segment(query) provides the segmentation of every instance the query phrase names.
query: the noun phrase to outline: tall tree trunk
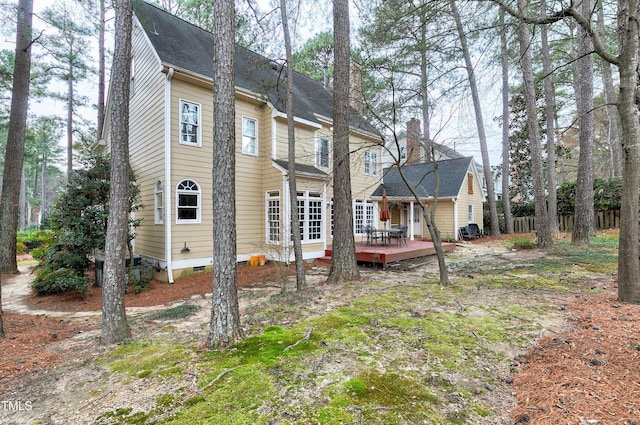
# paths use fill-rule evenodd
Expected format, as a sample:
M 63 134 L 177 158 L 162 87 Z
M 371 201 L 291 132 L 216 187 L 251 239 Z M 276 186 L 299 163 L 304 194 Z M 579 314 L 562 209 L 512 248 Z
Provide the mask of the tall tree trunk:
M 21 180 L 24 157 L 24 151 L 30 80 L 31 60 L 32 25 L 33 5 L 32 0 L 19 0 L 17 11 L 17 29 L 11 107 L 7 137 L 2 189 L 2 195 L 0 199 L 0 273 L 17 273 L 16 250 L 16 243 Z
M 18 227 L 22 232 L 25 228 L 27 218 L 26 211 L 26 187 L 25 176 L 24 163 L 21 172 L 21 179 L 19 199 L 19 218 Z
M 112 104 L 110 134 L 110 144 L 111 148 L 110 169 L 109 214 L 105 242 L 105 255 L 102 302 L 102 320 L 101 339 L 104 344 L 116 343 L 130 337 L 131 333 L 127 322 L 124 298 L 126 287 L 126 262 L 129 231 L 129 110 L 132 21 L 132 0 L 115 0 L 114 4 L 115 14 L 115 42 L 112 83 Z
M 611 176 L 617 178 L 622 177 L 622 154 L 620 140 L 620 134 L 618 124 L 618 113 L 616 107 L 616 97 L 612 75 L 611 64 L 603 60 L 601 61 L 602 67 L 602 75 L 608 123 L 608 141 L 610 154 L 611 172 Z M 598 13 L 597 25 L 600 36 L 604 37 L 605 33 L 604 16 L 602 2 L 598 2 L 597 15 Z
M 505 228 L 505 233 L 509 234 L 513 234 L 513 224 L 511 211 L 510 194 L 510 179 L 509 179 L 511 172 L 509 143 L 510 145 L 509 130 L 509 60 L 507 44 L 507 28 L 505 25 L 504 17 L 505 13 L 503 8 L 500 8 L 500 24 L 501 30 L 500 34 L 501 40 L 501 55 L 502 77 L 502 207 L 504 216 Z
M 214 138 L 213 143 L 213 223 L 213 291 L 211 316 L 207 342 L 208 348 L 225 347 L 242 338 L 237 292 L 237 249 L 235 188 L 235 104 L 234 73 L 235 54 L 234 31 L 234 0 L 218 0 L 213 9 L 214 22 L 213 103 Z
M 530 143 L 530 150 L 531 154 L 536 227 L 538 246 L 542 248 L 549 246 L 553 243 L 549 226 L 545 198 L 544 176 L 540 137 L 537 116 L 536 100 L 530 46 L 530 33 L 526 23 L 519 21 L 518 26 L 518 36 L 520 47 L 520 60 L 523 74 L 525 105 Z M 518 8 L 521 16 L 524 16 L 527 4 L 527 0 L 518 0 Z
M 619 58 L 620 90 L 618 106 L 621 122 L 622 136 L 623 168 L 622 198 L 620 226 L 618 272 L 618 301 L 640 303 L 640 287 L 639 228 L 640 203 L 638 192 L 640 185 L 640 133 L 638 115 L 638 77 L 637 73 L 639 41 L 638 23 L 640 19 L 640 12 L 637 0 L 619 0 L 618 5 L 618 30 L 620 49 Z
M 73 89 L 74 85 L 73 74 L 73 63 L 70 61 L 69 66 L 67 104 L 67 183 L 69 183 L 73 167 L 73 102 L 74 94 Z M 73 51 L 73 46 L 70 47 Z
M 286 0 L 281 0 L 280 4 L 286 54 L 287 76 L 287 90 L 286 105 L 288 140 L 288 173 L 292 234 L 294 248 L 296 272 L 296 286 L 297 290 L 303 290 L 306 286 L 303 254 L 301 243 L 301 235 L 297 201 L 296 169 L 295 162 L 296 158 L 295 139 L 295 132 L 293 96 L 294 88 L 294 66 L 292 56 L 292 51 L 288 21 L 288 15 L 286 5 Z
M 575 200 L 574 223 L 572 235 L 572 243 L 580 245 L 589 243 L 589 237 L 594 231 L 594 205 L 593 182 L 593 62 L 593 45 L 590 37 L 580 25 L 577 32 L 577 69 L 575 85 L 579 132 L 579 156 Z M 584 16 L 589 16 L 592 10 L 592 2 L 588 0 L 582 0 L 581 11 Z
M 97 139 L 101 138 L 104 125 L 105 113 L 105 83 L 106 75 L 105 32 L 105 21 L 106 17 L 105 6 L 105 0 L 100 0 L 99 3 L 100 8 L 98 42 L 98 57 L 99 67 L 98 71 L 99 75 L 98 88 L 97 113 Z
M 334 234 L 332 256 L 332 263 L 327 282 L 337 283 L 347 280 L 359 279 L 360 275 L 355 254 L 351 190 L 349 135 L 349 95 L 350 49 L 348 0 L 334 0 L 333 5 L 334 29 L 334 83 L 333 106 L 333 150 L 334 176 L 333 181 L 334 203 Z
M 544 79 L 543 83 L 544 89 L 546 124 L 547 156 L 547 181 L 548 203 L 548 219 L 551 232 L 558 232 L 557 207 L 557 188 L 556 165 L 555 136 L 554 117 L 555 119 L 555 97 L 552 82 L 552 75 L 547 26 L 541 25 L 542 59 Z M 544 17 L 546 13 L 546 0 L 541 0 L 540 5 L 540 13 Z
M 433 243 L 439 268 L 440 281 L 443 286 L 449 283 L 447 268 L 439 230 L 435 223 L 435 216 L 437 205 L 437 193 L 439 186 L 439 179 L 437 173 L 437 163 L 434 163 L 434 168 L 436 172 L 436 189 L 434 195 L 434 202 L 429 208 L 414 192 L 414 197 L 420 206 L 423 212 L 423 217 Z M 430 135 L 430 120 L 428 90 L 428 63 L 427 52 L 424 47 L 420 52 L 421 56 L 421 104 L 423 124 L 423 130 L 421 140 L 421 144 L 425 150 L 426 161 L 436 161 L 433 157 L 431 136 Z M 425 14 L 421 14 L 420 39 L 423 47 L 427 45 L 427 39 L 426 30 L 428 22 Z M 398 161 L 398 168 L 401 173 L 400 161 Z M 403 179 L 406 182 L 404 175 L 402 175 Z
M 480 147 L 483 164 L 483 169 L 487 190 L 487 194 L 490 213 L 490 228 L 492 238 L 500 235 L 500 229 L 497 211 L 496 200 L 486 138 L 482 114 L 481 105 L 475 74 L 465 34 L 459 12 L 457 8 L 455 0 L 450 0 L 450 6 L 454 17 L 464 59 L 472 97 Z
M 429 107 L 428 84 L 428 60 L 426 48 L 420 50 L 421 64 L 421 91 L 421 102 L 423 129 L 422 136 L 422 145 L 424 149 L 427 161 L 433 160 L 432 155 L 432 143 L 430 133 L 430 118 Z M 426 29 L 428 24 L 425 14 L 421 14 L 421 21 L 420 34 L 422 46 L 427 46 L 427 41 Z
M 42 224 L 43 219 L 46 213 L 46 183 L 47 175 L 46 171 L 47 165 L 47 158 L 44 154 L 42 158 L 41 169 L 41 189 L 40 198 L 41 196 L 40 217 L 39 224 Z

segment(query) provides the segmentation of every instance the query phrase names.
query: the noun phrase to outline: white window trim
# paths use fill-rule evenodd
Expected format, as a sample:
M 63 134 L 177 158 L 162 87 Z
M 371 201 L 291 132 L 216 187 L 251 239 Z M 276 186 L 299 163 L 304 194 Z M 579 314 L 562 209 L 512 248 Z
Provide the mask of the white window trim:
M 164 218 L 165 214 L 164 207 L 165 204 L 164 199 L 164 186 L 161 180 L 157 180 L 154 189 L 154 224 L 164 224 Z M 159 219 L 159 214 L 161 216 Z
M 301 236 L 301 244 L 309 244 L 322 243 L 326 240 L 325 217 L 326 212 L 324 209 L 324 199 L 322 193 L 311 191 L 298 191 L 297 202 L 303 202 L 304 218 L 298 218 L 302 221 L 300 230 Z M 319 238 L 315 239 L 310 239 L 309 236 L 310 225 L 309 214 L 310 202 L 319 203 L 319 208 L 316 210 L 320 212 L 320 216 L 319 220 L 313 220 L 320 222 L 320 228 L 318 232 Z
M 316 137 L 314 154 L 315 158 L 315 166 L 320 168 L 329 169 L 331 165 L 331 143 L 329 139 L 325 137 Z M 321 165 L 321 154 L 320 149 L 322 140 L 327 142 L 327 158 L 326 165 Z
M 176 207 L 176 224 L 197 224 L 201 223 L 201 217 L 202 193 L 201 188 L 197 181 L 190 178 L 180 180 L 176 186 L 176 196 L 175 201 Z M 196 215 L 196 219 L 179 219 L 179 212 L 180 208 L 179 203 L 179 198 L 180 194 L 194 194 L 194 191 L 197 196 Z M 182 183 L 187 181 L 191 181 L 198 187 L 197 191 L 189 190 L 179 189 L 179 187 Z
M 178 119 L 179 123 L 178 131 L 179 137 L 179 144 L 187 146 L 196 147 L 202 147 L 202 107 L 200 103 L 195 102 L 181 98 L 179 101 Z M 198 119 L 196 138 L 197 136 L 197 143 L 192 143 L 183 141 L 182 126 L 182 111 L 184 103 L 194 105 L 198 108 L 197 115 L 197 121 Z
M 469 204 L 468 207 L 468 223 L 474 223 L 474 206 L 473 204 Z
M 280 196 L 280 192 L 277 190 L 266 192 L 265 197 L 265 208 L 266 214 L 265 218 L 266 226 L 266 234 L 265 236 L 267 244 L 275 245 L 279 245 L 282 241 L 282 210 L 283 202 Z M 278 201 L 278 236 L 277 240 L 271 239 L 271 233 L 270 208 L 269 201 Z
M 378 166 L 377 153 L 373 151 L 367 150 L 364 156 L 364 174 L 368 176 L 377 176 L 378 174 L 377 170 Z
M 375 208 L 372 200 L 364 199 L 354 199 L 352 207 L 353 207 L 353 217 L 354 235 L 361 235 L 365 234 L 364 229 L 368 226 L 374 226 L 375 222 Z M 356 213 L 359 205 L 362 210 L 362 216 L 360 219 L 362 222 L 362 226 L 358 229 L 358 223 L 359 219 Z M 362 232 L 358 232 L 359 229 Z
M 241 124 L 242 130 L 242 153 L 246 155 L 253 156 L 258 156 L 259 152 L 258 134 L 259 134 L 258 124 L 258 120 L 252 117 L 242 116 L 242 120 Z M 254 152 L 245 151 L 245 145 L 244 141 L 245 135 L 244 131 L 245 129 L 245 120 L 250 121 L 248 120 L 255 122 L 255 132 L 254 139 L 255 147 Z

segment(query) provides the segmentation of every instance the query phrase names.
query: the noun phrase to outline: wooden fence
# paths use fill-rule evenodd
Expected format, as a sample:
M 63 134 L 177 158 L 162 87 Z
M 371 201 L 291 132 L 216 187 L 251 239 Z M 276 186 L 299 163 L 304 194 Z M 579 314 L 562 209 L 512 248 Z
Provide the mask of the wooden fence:
M 594 217 L 594 226 L 596 230 L 602 230 L 612 228 L 619 228 L 620 222 L 620 210 L 611 210 L 609 211 L 596 213 Z M 517 217 L 513 219 L 513 223 L 514 233 L 526 233 L 535 232 L 535 217 L 531 216 L 526 217 Z M 558 216 L 558 228 L 560 232 L 570 232 L 573 230 L 574 218 L 573 216 Z

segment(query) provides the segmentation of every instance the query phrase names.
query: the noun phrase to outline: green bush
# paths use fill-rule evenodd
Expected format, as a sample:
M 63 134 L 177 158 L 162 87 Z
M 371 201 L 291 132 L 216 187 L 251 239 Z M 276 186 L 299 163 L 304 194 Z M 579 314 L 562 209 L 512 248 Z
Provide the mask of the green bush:
M 130 274 L 127 277 L 128 281 L 127 282 L 127 286 L 124 292 L 128 292 L 131 289 L 133 293 L 138 294 L 147 290 L 150 289 L 150 278 L 142 276 L 138 278 Z
M 34 249 L 41 248 L 42 246 L 51 244 L 53 240 L 54 233 L 51 231 L 39 231 L 27 230 L 29 231 L 19 232 L 17 236 L 17 241 L 21 243 L 26 247 L 26 251 L 30 252 Z
M 594 191 L 594 212 L 603 212 L 611 210 L 619 210 L 621 205 L 621 179 L 617 178 L 606 180 L 596 178 L 593 183 Z M 558 215 L 573 215 L 575 207 L 575 200 L 576 182 L 566 182 L 558 188 L 557 192 L 558 204 Z
M 84 291 L 88 285 L 84 272 L 89 266 L 91 257 L 95 250 L 104 249 L 108 211 L 110 164 L 108 157 L 98 155 L 88 157 L 83 167 L 73 171 L 68 184 L 53 206 L 48 217 L 51 232 L 37 232 L 35 240 L 39 237 L 45 238 L 32 249 L 32 255 L 41 262 L 39 266 L 40 272 L 35 290 L 40 294 L 56 293 L 68 290 Z M 130 172 L 130 211 L 135 211 L 138 207 L 139 189 L 135 183 L 135 176 Z M 132 290 L 139 292 L 148 287 L 146 282 L 132 283 Z M 140 219 L 131 219 L 130 223 L 133 228 L 140 225 Z M 128 240 L 134 239 L 135 233 L 131 232 Z M 39 236 L 42 233 L 50 238 Z M 67 283 L 62 281 L 69 278 Z
M 537 248 L 537 244 L 531 238 L 525 237 L 516 237 L 509 239 L 508 245 L 510 249 L 522 250 L 527 249 L 533 249 Z
M 23 242 L 19 241 L 17 241 L 16 244 L 16 251 L 17 255 L 20 255 L 25 254 L 28 252 L 27 247 Z
M 84 293 L 91 284 L 90 280 L 84 276 L 78 276 L 76 270 L 68 268 L 61 268 L 48 272 L 40 273 L 34 280 L 31 286 L 37 295 L 50 295 L 75 290 L 80 293 Z

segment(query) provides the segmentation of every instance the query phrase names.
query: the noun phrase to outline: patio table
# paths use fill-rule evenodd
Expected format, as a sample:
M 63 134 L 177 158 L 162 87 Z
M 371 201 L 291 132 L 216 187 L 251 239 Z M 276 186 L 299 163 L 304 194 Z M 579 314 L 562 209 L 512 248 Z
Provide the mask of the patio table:
M 383 245 L 390 246 L 391 242 L 391 235 L 393 234 L 397 234 L 402 233 L 405 231 L 403 229 L 391 228 L 385 228 L 381 229 L 376 229 L 376 232 L 380 232 L 382 235 L 382 239 Z

